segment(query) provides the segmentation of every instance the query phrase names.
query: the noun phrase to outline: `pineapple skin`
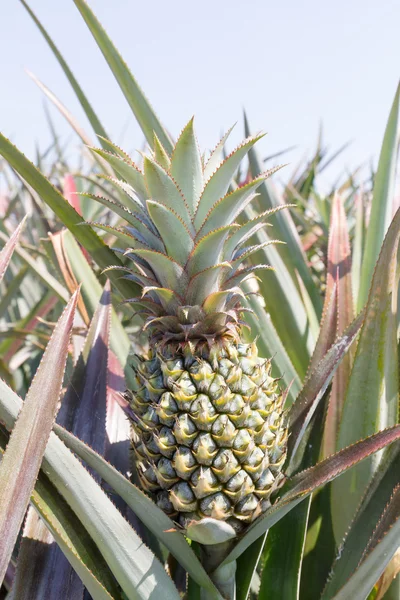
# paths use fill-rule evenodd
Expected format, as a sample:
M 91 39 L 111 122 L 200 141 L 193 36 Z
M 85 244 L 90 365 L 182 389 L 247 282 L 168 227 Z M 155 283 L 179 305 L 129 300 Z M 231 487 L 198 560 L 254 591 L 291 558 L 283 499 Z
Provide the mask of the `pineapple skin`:
M 269 507 L 271 494 L 283 481 L 282 467 L 286 459 L 287 436 L 286 414 L 283 408 L 283 397 L 277 380 L 272 378 L 270 361 L 260 358 L 255 343 L 247 344 L 229 338 L 196 344 L 187 342 L 162 346 L 147 357 L 136 357 L 136 389 L 126 392 L 134 415 L 132 427 L 132 447 L 137 470 L 143 488 L 152 494 L 159 507 L 185 528 L 189 523 L 208 517 L 229 522 L 239 534 L 254 519 Z

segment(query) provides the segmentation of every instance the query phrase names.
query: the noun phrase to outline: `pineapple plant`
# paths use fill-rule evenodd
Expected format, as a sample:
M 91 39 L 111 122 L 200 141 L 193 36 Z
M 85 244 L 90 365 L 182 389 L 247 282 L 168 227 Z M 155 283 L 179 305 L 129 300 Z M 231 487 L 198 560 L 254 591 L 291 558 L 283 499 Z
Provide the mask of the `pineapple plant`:
M 191 119 L 180 135 L 169 161 L 165 150 L 157 140 L 157 153 L 144 158 L 143 182 L 135 188 L 120 182 L 134 206 L 130 212 L 121 205 L 113 207 L 125 214 L 129 224 L 119 238 L 129 244 L 123 252 L 130 265 L 117 267 L 128 278 L 138 283 L 143 291 L 140 297 L 125 299 L 144 316 L 144 329 L 149 337 L 149 353 L 135 360 L 135 386 L 125 395 L 132 410 L 132 443 L 138 475 L 144 489 L 155 495 L 157 504 L 186 529 L 192 523 L 212 518 L 232 527 L 232 537 L 270 506 L 269 496 L 282 482 L 282 466 L 286 458 L 287 422 L 283 404 L 284 396 L 271 372 L 270 360 L 259 358 L 255 341 L 246 343 L 243 334 L 246 295 L 241 286 L 256 270 L 269 267 L 265 265 L 249 266 L 245 259 L 263 246 L 251 243 L 252 236 L 268 220 L 268 211 L 255 219 L 238 223 L 246 206 L 255 198 L 257 188 L 271 172 L 262 175 L 243 187 L 231 189 L 231 179 L 241 159 L 258 138 L 248 139 L 221 163 L 221 142 L 203 167 Z M 117 157 L 98 150 L 107 161 L 120 161 L 120 171 L 127 164 Z M 159 163 L 163 157 L 165 168 Z
M 0 380 L 0 575 L 8 600 L 48 597 L 111 599 L 253 600 L 271 597 L 287 600 L 365 600 L 383 596 L 398 572 L 399 480 L 397 261 L 400 232 L 400 213 L 393 210 L 392 193 L 400 99 L 397 92 L 386 130 L 371 206 L 373 217 L 364 240 L 364 222 L 355 224 L 360 284 L 353 299 L 349 277 L 351 256 L 345 207 L 339 194 L 332 199 L 327 249 L 317 249 L 326 260 L 326 287 L 317 284 L 291 217 L 269 179 L 276 169 L 264 173 L 256 154 L 257 136 L 251 136 L 230 154 L 225 155 L 226 135 L 208 156 L 199 153 L 192 118 L 174 143 L 85 1 L 75 0 L 143 129 L 149 146 L 139 166 L 109 139 L 73 74 L 39 21 L 29 9 L 77 93 L 102 147 L 92 151 L 95 162 L 80 202 L 55 186 L 1 134 L 0 152 L 51 212 L 55 228 L 67 227 L 50 236 L 52 251 L 43 252 L 37 264 L 17 245 L 22 233 L 6 224 L 0 261 L 0 280 L 8 267 L 25 261 L 40 279 L 58 310 L 67 301 L 23 402 L 10 385 Z M 75 312 L 88 330 L 82 351 L 73 366 L 69 341 Z M 251 176 L 241 182 L 239 166 L 248 153 Z M 130 324 L 132 310 L 143 332 L 139 337 Z M 19 555 L 17 542 L 28 506 Z M 268 220 L 274 227 L 276 241 L 267 235 Z M 129 355 L 129 331 L 136 350 Z M 67 361 L 66 389 L 60 390 Z M 134 466 L 127 465 L 129 445 Z M 327 290 L 322 311 L 321 287 Z M 388 598 L 396 597 L 396 580 Z

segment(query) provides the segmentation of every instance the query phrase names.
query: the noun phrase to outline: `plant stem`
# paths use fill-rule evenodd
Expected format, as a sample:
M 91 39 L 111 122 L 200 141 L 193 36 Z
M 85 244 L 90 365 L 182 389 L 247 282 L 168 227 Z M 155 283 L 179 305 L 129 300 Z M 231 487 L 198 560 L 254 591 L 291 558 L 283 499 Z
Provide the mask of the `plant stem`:
M 231 545 L 231 541 L 213 545 L 201 545 L 201 560 L 206 570 L 217 588 L 221 594 L 224 600 L 236 600 L 236 582 L 235 578 L 236 568 L 236 561 L 231 562 L 221 567 L 218 566 L 226 555 Z M 208 592 L 202 589 L 201 600 L 212 600 Z

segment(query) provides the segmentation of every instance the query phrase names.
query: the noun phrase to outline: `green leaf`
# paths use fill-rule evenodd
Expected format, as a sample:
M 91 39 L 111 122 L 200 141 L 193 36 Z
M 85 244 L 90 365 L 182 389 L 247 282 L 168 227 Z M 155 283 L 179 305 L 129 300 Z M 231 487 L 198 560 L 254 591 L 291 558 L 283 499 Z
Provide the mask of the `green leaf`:
M 286 246 L 280 247 L 278 251 L 291 275 L 293 282 L 297 285 L 295 271 L 298 272 L 312 301 L 316 315 L 320 317 L 322 308 L 320 295 L 315 283 L 312 278 L 310 269 L 307 263 L 307 259 L 298 233 L 289 211 L 279 211 L 271 216 L 271 222 L 274 227 L 274 236 L 285 242 Z M 283 204 L 282 200 L 269 181 L 265 181 L 259 188 L 261 210 L 277 208 Z M 257 178 L 264 169 L 263 163 L 257 151 L 254 147 L 249 150 L 249 162 L 250 172 L 253 178 Z M 246 137 L 250 135 L 250 130 L 246 115 L 244 115 L 245 133 Z
M 174 260 L 185 267 L 189 255 L 193 248 L 194 242 L 189 230 L 178 214 L 171 209 L 158 202 L 148 200 L 147 205 L 149 213 L 160 234 L 168 255 Z
M 394 218 L 386 236 L 376 267 L 366 308 L 365 319 L 358 344 L 344 404 L 337 442 L 337 449 L 344 447 L 361 437 L 366 437 L 384 427 L 397 423 L 399 386 L 398 381 L 397 329 L 397 252 L 400 236 L 400 209 Z M 358 505 L 379 463 L 381 456 L 377 455 L 366 461 L 332 485 L 332 518 L 336 541 L 340 542 L 356 511 Z M 346 503 L 341 501 L 346 497 Z
M 148 217 L 143 217 L 140 213 L 132 212 L 120 203 L 95 195 L 87 193 L 83 193 L 81 196 L 90 198 L 101 204 L 120 216 L 141 235 L 137 235 L 139 241 L 141 240 L 149 247 L 162 252 L 164 247 L 159 237 L 150 230 Z
M 399 83 L 394 99 L 387 123 L 375 178 L 373 195 L 369 223 L 367 230 L 362 265 L 359 295 L 357 301 L 358 309 L 364 305 L 367 300 L 375 265 L 386 233 L 392 218 L 392 200 L 394 191 L 398 144 L 400 100 L 400 85 Z
M 289 404 L 293 403 L 301 389 L 301 381 L 299 376 L 292 364 L 284 346 L 277 333 L 274 327 L 270 316 L 266 311 L 263 305 L 262 298 L 250 292 L 250 288 L 246 282 L 243 286 L 245 291 L 248 292 L 247 299 L 248 306 L 252 309 L 253 313 L 246 313 L 245 319 L 250 326 L 254 334 L 258 333 L 257 344 L 259 350 L 260 356 L 267 358 L 273 357 L 272 364 L 273 375 L 276 377 L 282 377 L 285 384 L 289 390 Z
M 184 196 L 189 207 L 191 216 L 194 215 L 195 208 L 203 186 L 203 175 L 201 157 L 193 126 L 194 118 L 192 118 L 183 130 L 178 139 L 172 154 L 170 172 Z
M 243 158 L 246 156 L 250 149 L 264 135 L 259 135 L 247 139 L 230 154 L 211 176 L 205 184 L 198 202 L 195 213 L 194 222 L 196 230 L 199 229 L 210 211 L 217 201 L 224 197 L 230 185 L 235 172 Z
M 212 231 L 200 239 L 196 244 L 188 260 L 187 266 L 187 270 L 190 276 L 193 276 L 206 269 L 220 262 L 223 246 L 226 239 L 233 227 L 231 224 Z
M 238 558 L 236 574 L 236 588 L 237 586 L 236 594 L 237 600 L 248 600 L 251 586 L 253 577 L 257 574 L 256 570 L 263 552 L 264 545 L 267 538 L 267 534 L 263 535 L 255 542 Z
M 349 598 L 356 600 L 364 600 L 367 596 L 389 563 L 394 554 L 399 549 L 400 523 L 400 484 L 394 491 L 391 499 L 382 516 L 366 549 L 366 555 L 357 569 L 343 587 L 334 596 L 334 600 L 346 600 Z
M 145 260 L 153 271 L 162 286 L 168 288 L 172 288 L 182 295 L 184 294 L 187 286 L 187 277 L 181 265 L 164 254 L 150 250 L 138 249 L 131 253 Z
M 331 567 L 328 580 L 324 590 L 324 598 L 330 598 L 342 588 L 355 571 L 362 560 L 365 550 L 386 507 L 390 501 L 394 488 L 398 485 L 400 464 L 400 444 L 394 444 L 385 450 L 384 457 L 358 509 L 355 517 L 343 541 L 340 545 L 335 559 Z
M 172 144 L 169 136 L 163 127 L 150 104 L 127 66 L 95 16 L 87 4 L 84 0 L 74 0 L 75 4 L 80 12 L 104 56 L 140 126 L 150 146 L 153 147 L 155 133 L 165 149 L 168 153 L 172 153 Z
M 53 292 L 62 300 L 66 303 L 69 299 L 69 295 L 68 291 L 48 270 L 42 260 L 33 258 L 29 252 L 21 247 L 16 247 L 15 252 L 30 268 L 38 279 L 48 288 Z M 8 238 L 0 231 L 0 239 L 6 240 Z
M 73 233 L 76 238 L 86 249 L 98 265 L 103 269 L 116 264 L 121 264 L 118 258 L 103 242 L 92 229 L 85 227 L 80 227 L 79 224 L 84 222 L 82 219 L 57 190 L 36 168 L 30 161 L 1 134 L 0 135 L 0 153 L 9 163 L 41 197 L 51 208 L 66 227 Z M 134 296 L 137 290 L 137 286 L 131 282 L 119 279 L 120 278 L 114 273 L 110 275 L 115 285 L 124 297 Z
M 102 288 L 94 273 L 79 246 L 70 231 L 63 232 L 63 245 L 65 252 L 65 256 L 73 273 L 77 283 L 81 285 L 81 293 L 90 318 L 93 316 L 98 305 L 102 292 Z M 131 343 L 114 309 L 111 310 L 111 320 L 110 347 L 120 361 L 121 365 L 125 365 Z
M 98 473 L 125 501 L 140 519 L 172 553 L 195 581 L 204 587 L 215 592 L 215 588 L 192 550 L 181 533 L 175 529 L 174 522 L 141 491 L 88 446 L 61 427 L 55 425 L 55 432 L 75 453 Z
M 105 159 L 112 167 L 134 190 L 142 201 L 148 197 L 148 193 L 146 189 L 143 173 L 128 156 L 121 156 L 116 153 L 119 149 L 115 146 L 115 152 L 111 152 L 96 148 L 91 148 L 92 151 Z
M 254 192 L 269 174 L 269 172 L 235 190 L 225 196 L 221 199 L 217 201 L 215 205 L 211 208 L 206 218 L 199 231 L 201 237 L 213 230 L 231 224 L 244 209 L 247 204 L 252 201 L 255 196 Z M 234 248 L 231 249 L 233 253 Z
M 2 541 L 2 550 L 0 558 L 0 579 L 2 583 L 39 470 L 42 458 L 54 421 L 63 379 L 77 299 L 78 291 L 71 299 L 63 314 L 59 320 L 44 354 L 37 372 L 33 380 L 18 418 L 10 437 L 0 468 L 0 537 Z
M 183 196 L 176 183 L 168 173 L 158 164 L 146 156 L 144 160 L 144 170 L 146 185 L 151 198 L 165 205 L 180 216 L 187 226 L 190 232 L 194 234 L 193 225 L 191 219 L 189 208 Z
M 346 353 L 357 336 L 365 318 L 365 313 L 362 311 L 347 329 L 343 335 L 339 337 L 331 347 L 315 369 L 310 372 L 298 397 L 292 407 L 289 414 L 291 435 L 288 447 L 288 451 L 290 458 L 289 473 L 293 472 L 294 466 L 298 464 L 299 458 L 295 455 L 299 451 L 300 457 L 304 449 L 304 444 L 302 444 L 302 439 L 315 412 L 319 403 L 326 391 L 337 369 Z
M 299 595 L 301 568 L 311 498 L 297 506 L 271 529 L 268 534 L 266 548 L 263 554 L 263 561 L 265 565 L 261 577 L 260 598 L 278 598 L 282 600 L 298 600 Z
M 102 144 L 103 142 L 100 136 L 104 138 L 108 139 L 108 136 L 96 114 L 79 84 L 62 55 L 41 23 L 32 10 L 24 0 L 20 0 L 23 5 L 34 21 L 58 61 L 71 85 L 94 131 L 99 137 Z M 108 146 L 105 141 L 104 146 L 107 150 Z
M 3 248 L 0 253 L 0 282 L 2 281 L 11 259 L 15 249 L 17 245 L 24 225 L 27 217 L 24 218 L 24 219 L 11 236 L 8 240 Z
M 264 263 L 269 264 L 275 269 L 264 276 L 260 278 L 259 287 L 266 304 L 266 310 L 271 316 L 272 322 L 293 364 L 301 379 L 303 379 L 307 371 L 307 367 L 314 345 L 313 337 L 311 333 L 307 315 L 298 289 L 294 282 L 279 253 L 276 246 L 271 245 L 252 256 L 251 261 L 254 265 Z M 258 244 L 271 241 L 265 230 L 258 230 L 254 236 Z M 246 217 L 253 220 L 257 215 L 249 205 L 245 210 Z M 272 289 L 274 293 L 270 294 Z
M 355 197 L 354 203 L 355 205 L 355 220 L 354 235 L 352 247 L 352 271 L 351 275 L 353 288 L 353 299 L 356 304 L 359 294 L 360 285 L 363 251 L 365 236 L 365 220 L 363 198 L 361 191 Z
M 171 164 L 171 159 L 159 140 L 156 134 L 154 134 L 154 158 L 156 162 L 162 166 L 165 170 L 169 171 Z
M 229 263 L 224 263 L 216 264 L 198 273 L 193 277 L 192 277 L 188 286 L 187 285 L 186 302 L 193 305 L 197 304 L 201 305 L 207 297 L 210 294 L 218 290 L 218 281 L 223 273 L 231 270 Z
M 227 133 L 223 135 L 221 139 L 211 153 L 209 158 L 205 165 L 203 175 L 205 182 L 209 179 L 220 165 L 224 158 L 224 150 L 226 142 L 228 138 L 234 127 L 233 125 L 227 132 Z

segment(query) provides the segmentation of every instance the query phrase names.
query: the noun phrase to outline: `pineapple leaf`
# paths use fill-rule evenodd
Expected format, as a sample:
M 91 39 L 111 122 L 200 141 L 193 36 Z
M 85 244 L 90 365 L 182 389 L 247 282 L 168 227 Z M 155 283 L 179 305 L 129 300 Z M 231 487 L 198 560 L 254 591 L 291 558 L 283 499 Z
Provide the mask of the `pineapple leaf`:
M 103 175 L 102 177 L 111 183 L 118 191 L 122 191 L 124 193 L 120 197 L 121 203 L 133 212 L 142 212 L 145 216 L 149 216 L 146 213 L 146 209 L 145 205 L 130 185 L 124 181 L 112 177 L 107 175 Z M 108 190 L 104 186 L 102 191 L 106 191 L 110 196 L 110 190 Z M 98 181 L 96 181 L 96 185 L 100 187 Z
M 127 201 L 126 203 L 121 203 L 109 198 L 86 192 L 79 192 L 79 196 L 92 199 L 102 204 L 129 222 L 129 215 L 140 215 L 140 220 L 148 221 L 148 216 L 144 206 L 143 206 L 138 198 L 136 202 L 132 200 L 132 196 L 130 197 L 130 202 L 127 200 L 129 197 L 125 192 L 124 197 Z M 123 184 L 123 182 L 118 182 L 118 184 Z M 111 177 L 109 181 L 113 181 Z M 129 206 L 125 205 L 129 203 Z
M 35 377 L 32 382 L 21 411 L 13 428 L 8 445 L 0 465 L 0 531 L 3 549 L 0 558 L 0 579 L 2 583 L 38 473 L 43 455 L 54 421 L 63 379 L 78 294 L 77 291 L 72 297 L 64 312 L 60 318 L 46 349 Z
M 146 156 L 144 159 L 144 170 L 146 185 L 151 199 L 155 200 L 163 204 L 179 215 L 180 215 L 191 233 L 194 233 L 193 227 L 188 206 L 183 196 L 181 191 L 172 177 L 157 163 Z
M 82 582 L 96 599 L 108 600 L 117 598 L 119 593 L 117 585 L 97 547 L 71 509 L 44 475 L 40 472 L 30 499 L 41 518 L 35 517 L 36 527 L 33 533 L 31 525 L 34 512 L 31 507 L 25 522 L 24 535 L 30 535 L 27 545 L 23 536 L 19 552 L 17 568 L 13 583 L 13 596 L 19 600 L 29 600 L 39 598 L 38 594 L 47 592 L 48 577 L 52 578 L 52 589 L 62 597 L 76 584 L 81 592 Z M 44 557 L 42 541 L 39 548 L 35 547 L 38 537 L 43 528 L 49 530 L 43 539 L 47 545 Z M 0 457 L 8 442 L 8 436 L 0 430 Z M 65 557 L 73 567 L 75 574 L 65 563 Z M 54 578 L 54 568 L 60 569 Z M 53 544 L 52 535 L 57 544 Z M 41 588 L 46 586 L 46 592 Z
M 158 251 L 163 251 L 164 249 L 163 245 L 159 237 L 150 230 L 148 218 L 147 216 L 142 216 L 141 214 L 132 212 L 121 204 L 103 197 L 87 193 L 80 193 L 81 196 L 90 198 L 108 208 L 120 216 L 138 231 L 148 247 L 152 248 Z
M 308 362 L 315 344 L 311 333 L 307 315 L 299 291 L 276 246 L 270 245 L 251 257 L 251 262 L 255 265 L 259 263 L 269 263 L 274 270 L 265 277 L 260 274 L 259 288 L 264 298 L 267 312 L 271 315 L 272 322 L 299 376 L 303 379 L 306 373 Z M 262 243 L 270 239 L 268 235 L 264 229 L 259 229 L 254 236 L 257 243 Z M 245 210 L 246 218 L 250 220 L 257 216 L 251 206 L 247 206 Z
M 15 253 L 24 261 L 39 280 L 44 283 L 46 287 L 52 290 L 59 298 L 65 302 L 67 302 L 69 298 L 68 290 L 48 271 L 44 263 L 32 257 L 28 251 L 21 247 L 17 246 L 15 249 Z M 1 239 L 7 242 L 7 236 L 0 231 L 0 239 Z
M 359 294 L 357 301 L 357 307 L 363 306 L 367 300 L 375 266 L 386 233 L 392 218 L 392 202 L 394 191 L 399 135 L 400 83 L 397 88 L 389 116 L 383 140 L 375 179 L 369 224 L 367 229 L 362 263 Z
M 91 148 L 92 151 L 105 159 L 112 167 L 133 189 L 141 200 L 145 200 L 148 196 L 142 171 L 130 159 L 122 157 L 112 152 L 96 148 Z
M 287 208 L 292 205 L 282 205 L 280 207 L 266 211 L 248 220 L 235 231 L 232 234 L 227 241 L 224 248 L 224 253 L 227 258 L 231 257 L 235 250 L 259 231 L 259 229 L 263 228 L 270 224 L 265 222 L 268 218 L 271 215 L 277 211 Z
M 247 154 L 249 150 L 264 135 L 258 135 L 247 139 L 230 154 L 211 176 L 205 184 L 198 202 L 195 213 L 194 222 L 197 231 L 200 228 L 213 206 L 226 194 L 235 172 L 241 161 Z
M 364 600 L 368 595 L 392 558 L 399 546 L 400 526 L 400 485 L 397 485 L 389 502 L 365 550 L 365 555 L 358 567 L 352 574 L 349 579 L 333 597 L 336 600 L 346 600 L 349 598 L 356 600 Z M 321 599 L 333 598 L 324 594 Z
M 45 29 L 39 20 L 25 1 L 26 0 L 20 0 L 23 5 L 37 26 L 61 66 L 75 93 L 94 131 L 99 137 L 102 136 L 105 140 L 104 142 L 100 139 L 105 149 L 110 149 L 110 148 L 107 142 L 108 136 L 100 121 L 79 84 L 62 55 Z
M 154 157 L 155 161 L 163 167 L 167 171 L 169 171 L 171 163 L 171 160 L 168 154 L 165 150 L 160 141 L 154 132 Z
M 59 437 L 91 467 L 119 494 L 143 522 L 180 562 L 180 563 L 198 583 L 215 594 L 214 586 L 182 534 L 176 528 L 172 520 L 160 509 L 140 490 L 130 482 L 92 449 L 60 426 L 55 426 L 55 431 Z
M 180 265 L 171 258 L 162 253 L 151 250 L 140 249 L 132 251 L 133 255 L 145 260 L 155 274 L 157 279 L 162 285 L 162 287 L 171 288 L 177 291 L 178 294 L 183 295 L 188 284 L 187 277 L 181 265 Z
M 66 227 L 72 231 L 76 238 L 90 254 L 95 262 L 103 269 L 109 266 L 120 262 L 116 255 L 110 250 L 91 228 L 83 228 L 78 225 L 84 222 L 82 219 L 57 190 L 24 155 L 0 133 L 0 153 L 9 163 L 41 197 L 57 215 Z M 121 294 L 128 297 L 135 292 L 136 287 L 133 283 L 115 278 L 114 282 L 116 287 L 120 290 Z
M 381 519 L 382 515 L 391 501 L 394 489 L 398 486 L 398 477 L 400 466 L 400 459 L 399 444 L 394 444 L 386 450 L 384 459 L 358 509 L 355 517 L 344 539 L 338 549 L 337 554 L 330 570 L 329 577 L 322 596 L 324 600 L 330 598 L 342 588 L 353 574 L 366 556 L 366 549 L 375 535 L 376 525 Z
M 202 271 L 218 263 L 221 257 L 223 245 L 229 233 L 237 225 L 228 225 L 212 231 L 200 239 L 195 246 L 187 261 L 187 270 L 190 276 L 193 276 Z
M 130 526 L 105 493 L 98 485 L 80 462 L 65 446 L 55 434 L 51 433 L 45 452 L 42 467 L 43 471 L 67 502 L 93 539 L 129 600 L 148 600 L 152 594 L 155 599 L 161 594 L 167 600 L 179 600 L 178 592 L 162 566 Z M 0 379 L 0 417 L 8 430 L 12 429 L 23 403 L 21 399 Z
M 354 237 L 352 247 L 352 273 L 353 297 L 355 305 L 358 302 L 361 274 L 363 249 L 365 237 L 365 219 L 363 197 L 362 193 L 360 191 L 355 197 L 354 203 L 355 205 L 355 218 Z
M 109 349 L 111 306 L 111 293 L 109 280 L 107 280 L 96 311 L 91 321 L 82 351 L 75 367 L 57 417 L 57 423 L 65 427 L 100 453 L 104 454 L 106 447 L 106 402 L 107 368 Z
M 224 272 L 232 269 L 229 263 L 225 262 L 211 266 L 198 273 L 193 277 L 191 279 L 188 286 L 186 294 L 186 300 L 188 304 L 195 305 L 201 305 L 210 293 L 211 294 L 216 291 L 218 281 Z
M 236 576 L 236 600 L 249 600 L 251 586 L 254 575 L 257 575 L 257 567 L 260 560 L 262 560 L 263 551 L 266 539 L 268 534 L 265 534 L 256 541 L 238 558 Z
M 223 136 L 211 153 L 209 159 L 205 165 L 203 175 L 204 181 L 208 181 L 208 180 L 212 175 L 223 160 L 224 158 L 224 150 L 226 142 L 235 125 L 233 125 Z
M 345 354 L 357 336 L 364 321 L 365 317 L 365 312 L 361 312 L 347 329 L 343 335 L 339 337 L 331 347 L 315 369 L 310 372 L 296 401 L 292 406 L 290 412 L 291 434 L 288 446 L 290 461 L 294 461 L 297 452 L 299 448 L 304 434 L 318 405 L 324 394 Z M 289 466 L 289 474 L 293 472 L 292 466 Z M 297 457 L 295 463 L 298 464 Z
M 183 194 L 189 207 L 191 217 L 193 217 L 196 205 L 202 189 L 203 183 L 203 177 L 201 157 L 193 125 L 194 118 L 192 118 L 184 128 L 177 141 L 172 154 L 170 172 Z
M 301 382 L 298 374 L 293 366 L 281 341 L 272 323 L 270 316 L 265 310 L 262 300 L 260 296 L 250 292 L 247 295 L 248 306 L 252 309 L 252 313 L 246 313 L 246 322 L 251 326 L 252 332 L 261 334 L 257 340 L 257 344 L 261 356 L 268 357 L 274 357 L 272 364 L 273 374 L 277 377 L 281 376 L 289 391 L 289 396 L 288 405 L 292 404 L 297 396 L 301 389 Z M 246 283 L 242 286 L 245 292 L 249 292 L 250 287 Z
M 257 188 L 268 175 L 265 174 L 228 194 L 218 201 L 210 210 L 198 233 L 198 236 L 203 236 L 213 230 L 232 223 L 236 218 L 244 209 L 246 205 L 254 199 L 255 195 L 254 193 Z
M 25 216 L 23 220 L 14 232 L 10 237 L 3 248 L 0 253 L 0 282 L 2 281 L 11 259 L 15 249 L 18 243 L 21 233 L 26 221 L 27 217 Z
M 266 543 L 262 558 L 265 564 L 261 574 L 260 598 L 280 598 L 284 600 L 298 600 L 299 596 L 301 569 L 311 501 L 311 496 L 295 507 L 268 532 Z M 245 555 L 244 553 L 239 560 Z
M 134 228 L 131 228 L 124 230 L 120 228 L 100 223 L 92 222 L 85 223 L 89 226 L 97 228 L 116 237 L 119 241 L 126 245 L 128 248 L 132 248 L 151 249 L 151 248 L 139 231 Z
M 350 469 L 361 461 L 392 443 L 400 439 L 400 424 L 393 427 L 379 432 L 348 447 L 310 468 L 294 476 L 285 487 L 285 493 L 260 517 L 253 523 L 235 546 L 222 562 L 220 566 L 225 565 L 236 559 L 257 539 L 276 523 L 305 498 L 324 485 Z
M 87 4 L 84 0 L 74 0 L 75 4 L 80 12 L 93 36 L 96 41 L 128 102 L 151 148 L 155 140 L 153 134 L 155 133 L 168 153 L 172 153 L 172 144 L 169 136 L 162 125 L 149 102 L 124 61 L 101 25 Z
M 194 244 L 192 236 L 186 225 L 177 213 L 163 204 L 149 199 L 147 202 L 148 211 L 161 237 L 168 255 L 174 260 L 183 266 L 185 266 Z
M 397 252 L 400 239 L 400 209 L 396 214 L 386 236 L 374 273 L 367 305 L 364 323 L 361 331 L 344 403 L 337 442 L 337 449 L 347 446 L 358 438 L 370 435 L 385 426 L 389 426 L 397 422 L 399 385 L 398 379 L 397 320 L 397 296 L 398 274 Z M 381 455 L 375 455 L 332 485 L 332 520 L 336 539 L 339 543 L 352 520 L 364 492 L 380 462 Z M 347 502 L 339 508 L 336 503 L 345 496 Z
M 293 281 L 296 285 L 295 272 L 297 270 L 306 288 L 314 306 L 315 313 L 320 317 L 322 307 L 319 292 L 312 278 L 310 268 L 308 267 L 307 258 L 303 249 L 300 238 L 295 225 L 291 216 L 290 211 L 280 211 L 272 214 L 271 218 L 271 222 L 274 227 L 274 235 L 285 242 L 286 246 L 279 247 L 279 253 L 292 277 Z M 277 208 L 282 205 L 282 201 L 278 194 L 267 179 L 259 188 L 261 210 L 272 209 Z M 264 171 L 264 165 L 260 157 L 256 148 L 252 147 L 249 151 L 249 164 L 251 176 L 254 178 Z M 246 115 L 244 115 L 245 136 L 251 135 L 250 129 Z
M 351 274 L 351 253 L 349 235 L 345 210 L 341 196 L 337 193 L 334 197 L 331 210 L 331 219 L 329 235 L 328 251 L 327 296 L 331 294 L 332 287 L 337 284 L 337 303 L 335 319 L 337 326 L 337 332 L 340 336 L 350 324 L 354 316 Z M 323 447 L 323 455 L 328 456 L 335 451 L 342 409 L 351 370 L 353 353 L 351 347 L 348 353 L 341 362 L 333 380 L 325 424 Z

